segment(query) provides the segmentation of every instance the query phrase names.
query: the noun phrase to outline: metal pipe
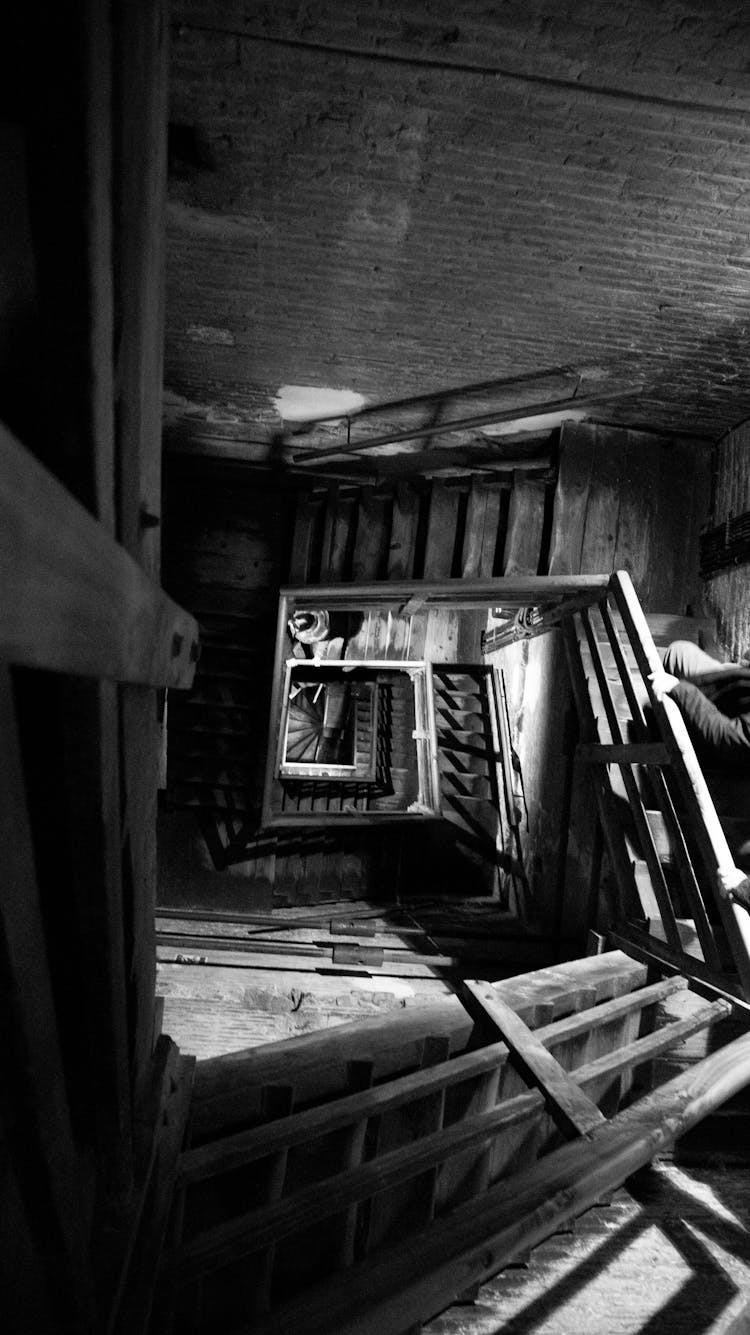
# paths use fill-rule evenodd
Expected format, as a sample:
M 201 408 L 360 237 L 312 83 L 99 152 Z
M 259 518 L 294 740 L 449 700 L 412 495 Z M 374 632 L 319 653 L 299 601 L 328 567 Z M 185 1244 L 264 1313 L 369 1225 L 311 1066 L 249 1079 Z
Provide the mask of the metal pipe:
M 436 423 L 417 428 L 412 428 L 357 442 L 320 450 L 307 450 L 296 453 L 292 456 L 294 462 L 316 461 L 340 455 L 348 455 L 383 446 L 413 439 L 424 439 L 437 435 L 480 426 L 545 416 L 575 404 L 576 408 L 585 408 L 593 406 L 609 398 L 619 398 L 640 391 L 641 386 L 626 390 L 621 389 L 612 395 L 600 394 L 590 399 L 579 399 L 572 396 L 539 404 L 523 405 L 501 411 L 490 411 L 462 419 Z

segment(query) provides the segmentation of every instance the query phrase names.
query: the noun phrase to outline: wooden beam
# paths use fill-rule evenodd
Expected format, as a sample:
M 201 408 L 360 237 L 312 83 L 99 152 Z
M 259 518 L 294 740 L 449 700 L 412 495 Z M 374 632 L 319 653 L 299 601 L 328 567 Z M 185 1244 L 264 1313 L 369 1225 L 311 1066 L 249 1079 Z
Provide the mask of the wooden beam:
M 418 596 L 431 606 L 475 608 L 542 605 L 571 597 L 585 596 L 587 602 L 595 602 L 605 595 L 609 580 L 608 575 L 582 575 L 578 576 L 519 576 L 482 579 L 364 582 L 353 586 L 329 585 L 287 586 L 280 593 L 298 607 L 330 607 L 358 609 L 372 605 L 401 606 L 413 596 Z
M 95 520 L 35 458 L 0 424 L 0 583 L 4 594 L 0 610 L 0 656 L 14 664 L 154 686 L 187 687 L 192 683 L 198 651 L 198 628 L 193 618 L 169 599 Z
M 93 1202 L 84 1194 L 84 1173 L 74 1142 L 60 1038 L 37 882 L 10 675 L 5 665 L 0 664 L 0 733 L 3 739 L 3 762 L 0 766 L 0 983 L 3 999 L 3 1090 L 0 1105 L 5 1150 L 20 1167 L 18 1182 L 26 1209 L 33 1247 L 40 1254 L 59 1322 L 78 1331 L 94 1331 L 94 1301 L 87 1222 Z
M 539 1039 L 501 998 L 489 983 L 473 980 L 464 980 L 459 989 L 459 996 L 472 1017 L 481 1023 L 488 1021 L 509 1049 L 513 1063 L 529 1083 L 540 1090 L 544 1097 L 551 1115 L 568 1135 L 584 1135 L 604 1121 L 604 1116 L 595 1104 L 584 1095 L 569 1075 L 546 1049 Z
M 674 950 L 666 942 L 645 932 L 630 923 L 608 933 L 610 939 L 621 949 L 652 967 L 664 971 L 678 973 L 687 979 L 692 989 L 709 998 L 725 998 L 738 1010 L 750 1020 L 750 1003 L 743 997 L 741 989 L 734 980 L 713 970 L 697 957 L 680 950 Z

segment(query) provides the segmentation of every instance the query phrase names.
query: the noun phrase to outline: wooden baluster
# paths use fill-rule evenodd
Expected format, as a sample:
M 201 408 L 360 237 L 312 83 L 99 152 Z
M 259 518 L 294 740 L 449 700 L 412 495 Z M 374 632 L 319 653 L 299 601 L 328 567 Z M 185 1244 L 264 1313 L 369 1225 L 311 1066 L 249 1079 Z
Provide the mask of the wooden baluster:
M 271 1302 L 271 1287 L 275 1257 L 275 1244 L 271 1244 L 258 1256 L 256 1264 L 252 1268 L 247 1294 L 249 1312 L 260 1313 L 268 1310 Z M 289 1116 L 293 1109 L 294 1091 L 291 1086 L 266 1086 L 263 1092 L 264 1121 L 272 1121 Z M 289 1149 L 283 1145 L 274 1155 L 270 1168 L 265 1201 L 270 1204 L 279 1200 L 283 1195 Z
M 337 1247 L 337 1265 L 344 1269 L 352 1265 L 354 1261 L 361 1207 L 355 1204 L 349 1207 L 343 1217 L 341 1234 Z M 362 1163 L 364 1157 L 369 1117 L 364 1117 L 350 1126 L 345 1133 L 345 1140 L 341 1163 L 342 1170 L 355 1167 Z M 374 1070 L 373 1061 L 349 1061 L 347 1069 L 347 1084 L 349 1093 L 357 1093 L 372 1087 Z

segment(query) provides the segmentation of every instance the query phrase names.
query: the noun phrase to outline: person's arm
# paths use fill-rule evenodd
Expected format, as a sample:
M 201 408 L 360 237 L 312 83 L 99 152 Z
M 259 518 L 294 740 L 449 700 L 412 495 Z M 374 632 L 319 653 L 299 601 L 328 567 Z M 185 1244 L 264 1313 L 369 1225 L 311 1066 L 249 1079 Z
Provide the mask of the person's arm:
M 685 719 L 691 739 L 700 758 L 708 762 L 750 764 L 750 716 L 744 714 L 732 719 L 721 712 L 695 684 L 679 680 L 668 692 L 678 705 Z

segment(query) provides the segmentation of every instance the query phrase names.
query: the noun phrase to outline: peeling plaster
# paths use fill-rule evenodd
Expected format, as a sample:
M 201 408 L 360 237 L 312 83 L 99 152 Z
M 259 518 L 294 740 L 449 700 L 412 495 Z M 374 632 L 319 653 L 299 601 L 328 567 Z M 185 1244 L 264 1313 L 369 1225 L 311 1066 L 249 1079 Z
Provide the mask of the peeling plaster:
M 480 431 L 482 435 L 494 438 L 527 433 L 536 434 L 541 431 L 553 429 L 564 422 L 581 421 L 585 419 L 590 415 L 591 409 L 566 409 L 558 411 L 534 416 L 520 417 L 511 421 L 483 426 Z
M 364 396 L 351 390 L 295 385 L 285 385 L 280 387 L 277 397 L 272 400 L 276 410 L 284 422 L 306 422 L 338 419 L 356 414 L 364 408 L 366 401 Z

